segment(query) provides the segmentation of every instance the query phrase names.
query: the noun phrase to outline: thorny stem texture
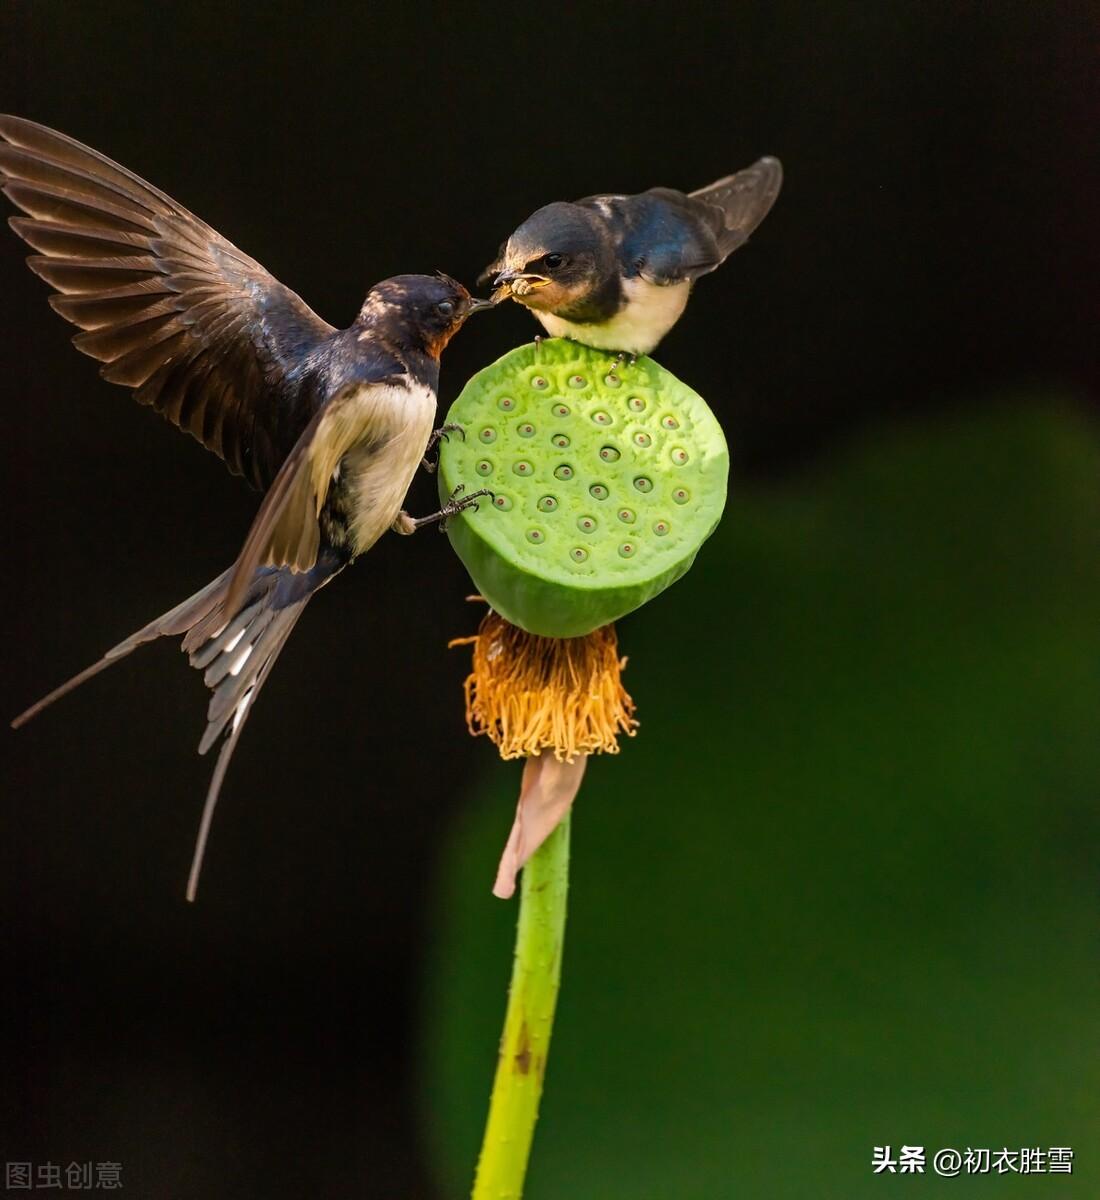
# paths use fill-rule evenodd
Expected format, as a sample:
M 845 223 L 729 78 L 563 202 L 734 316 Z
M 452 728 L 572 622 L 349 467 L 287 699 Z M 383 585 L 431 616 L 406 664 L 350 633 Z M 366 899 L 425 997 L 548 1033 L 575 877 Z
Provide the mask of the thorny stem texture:
M 483 1144 L 472 1195 L 473 1200 L 520 1200 L 541 1097 L 560 978 L 568 885 L 570 818 L 567 814 L 523 869 L 514 963 L 503 1033 Z

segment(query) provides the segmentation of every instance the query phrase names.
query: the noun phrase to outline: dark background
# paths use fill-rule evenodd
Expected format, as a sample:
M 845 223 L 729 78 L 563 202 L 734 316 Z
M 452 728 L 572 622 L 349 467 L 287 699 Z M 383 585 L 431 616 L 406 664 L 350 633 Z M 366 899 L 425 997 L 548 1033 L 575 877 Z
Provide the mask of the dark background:
M 0 26 L 0 107 L 59 128 L 109 154 L 190 207 L 337 323 L 349 323 L 370 283 L 393 273 L 443 269 L 470 283 L 514 224 L 547 200 L 660 185 L 694 188 L 770 152 L 785 162 L 785 190 L 751 245 L 703 284 L 658 358 L 712 401 L 730 437 L 736 500 L 704 573 L 623 628 L 646 724 L 624 772 L 735 754 L 700 795 L 701 811 L 737 815 L 729 850 L 769 833 L 744 815 L 788 798 L 775 846 L 806 843 L 785 874 L 709 871 L 734 916 L 708 933 L 756 996 L 790 996 L 837 983 L 814 975 L 813 947 L 780 966 L 750 943 L 800 927 L 838 881 L 813 875 L 830 844 L 852 889 L 837 925 L 887 904 L 894 876 L 842 864 L 883 862 L 821 832 L 822 795 L 842 830 L 864 830 L 897 793 L 897 778 L 831 791 L 864 756 L 891 682 L 916 670 L 931 704 L 958 708 L 957 778 L 990 782 L 970 817 L 985 830 L 1029 816 L 1061 845 L 1086 846 L 1100 769 L 1094 760 L 1095 576 L 1098 226 L 1097 7 L 1089 4 L 405 5 L 9 3 Z M 445 641 L 472 628 L 465 576 L 443 538 L 385 541 L 310 606 L 248 726 L 223 794 L 197 906 L 181 897 L 210 764 L 193 755 L 206 698 L 200 682 L 166 643 L 123 663 L 5 742 L 4 935 L 6 1040 L 0 1144 L 8 1161 L 120 1160 L 127 1194 L 152 1197 L 439 1197 L 462 1194 L 480 1122 L 507 967 L 509 908 L 483 903 L 490 879 L 471 871 L 477 914 L 456 925 L 466 861 L 492 863 L 515 781 L 463 733 L 463 656 Z M 110 385 L 69 344 L 13 234 L 0 251 L 6 528 L 5 703 L 11 714 L 222 570 L 235 555 L 258 501 L 214 459 Z M 872 1121 L 799 1068 L 814 1007 L 793 1008 L 781 1106 L 765 1089 L 779 1054 L 717 1056 L 806 1170 L 780 1181 L 734 1136 L 736 1112 L 697 1160 L 671 1132 L 721 1110 L 685 1056 L 670 1073 L 630 1083 L 632 1098 L 658 1087 L 670 1115 L 654 1140 L 577 1150 L 578 1175 L 560 1170 L 573 1145 L 551 1132 L 583 1089 L 563 1061 L 541 1148 L 530 1194 L 665 1200 L 728 1195 L 863 1195 L 872 1142 L 924 1136 Z M 1005 1098 L 994 1074 L 1020 1027 L 990 1033 L 984 1018 L 1017 983 L 991 970 L 970 1000 L 991 1064 L 962 1090 L 928 1067 L 927 1093 L 970 1096 L 942 1144 L 1011 1136 L 977 1116 Z M 640 941 L 628 906 L 614 925 L 582 870 L 573 919 L 617 932 L 610 945 L 578 951 L 557 1052 L 601 969 Z M 874 762 L 912 761 L 912 815 L 943 829 L 955 821 L 942 780 L 915 749 L 912 712 L 885 713 Z M 444 405 L 471 373 L 535 331 L 517 307 L 471 325 L 444 358 Z M 1086 930 L 1092 855 L 1041 857 L 1016 876 L 985 866 L 988 895 L 1019 896 L 1019 879 L 1081 880 L 1060 908 Z M 668 1048 L 680 1028 L 723 1025 L 732 993 L 674 991 L 638 1037 Z M 1020 1083 L 1020 1095 L 1073 1131 L 1083 1085 L 1071 1055 Z M 846 1041 L 915 1038 L 905 1059 L 926 1057 L 928 1029 L 861 1008 L 862 984 L 840 987 Z M 974 907 L 974 847 L 964 845 L 925 943 L 926 958 Z M 1095 1033 L 1087 982 L 1062 1009 L 1039 984 L 1018 1004 L 1023 1018 Z M 710 640 L 667 689 L 657 664 L 659 612 Z M 922 1009 L 952 1024 L 948 1002 L 967 978 L 966 955 L 931 970 Z M 1009 772 L 985 742 L 1072 762 L 1072 781 Z M 828 1111 L 844 1177 L 812 1174 L 809 1111 Z M 868 692 L 867 645 L 896 645 L 895 612 L 911 613 L 910 658 L 892 659 Z M 644 963 L 677 975 L 682 932 L 716 917 L 689 907 Z M 1045 687 L 993 734 L 965 718 L 1043 678 Z M 594 1060 L 581 1129 L 602 1130 L 618 1089 Z M 603 870 L 647 843 L 607 810 Z M 1001 625 L 968 707 L 958 696 L 958 668 Z M 660 1143 L 669 1174 L 630 1183 L 617 1167 Z M 824 743 L 818 728 L 844 682 L 863 705 Z M 915 1084 L 898 1071 L 872 1110 L 905 1112 Z M 916 895 L 938 888 L 944 870 L 930 850 L 907 877 Z M 1052 626 L 1071 631 L 1051 654 L 1010 655 Z M 1035 946 L 1090 946 L 1055 925 L 1033 929 Z M 685 844 L 721 846 L 682 808 Z M 694 706 L 712 722 L 695 741 L 677 718 Z M 1051 703 L 1077 740 L 1052 750 Z M 1029 1181 L 1032 1196 L 1077 1194 L 1058 1179 Z M 1050 975 L 1093 977 L 1069 950 Z M 609 1009 L 596 1048 L 630 1029 Z M 1021 926 L 1004 906 L 990 927 L 1013 938 Z M 618 983 L 630 1012 L 632 988 L 656 994 L 636 972 Z M 469 850 L 470 813 L 485 811 L 485 838 Z M 410 508 L 433 507 L 432 483 L 417 481 Z M 812 944 L 844 959 L 834 928 Z M 754 704 L 780 678 L 784 704 Z M 755 769 L 761 808 L 740 787 Z

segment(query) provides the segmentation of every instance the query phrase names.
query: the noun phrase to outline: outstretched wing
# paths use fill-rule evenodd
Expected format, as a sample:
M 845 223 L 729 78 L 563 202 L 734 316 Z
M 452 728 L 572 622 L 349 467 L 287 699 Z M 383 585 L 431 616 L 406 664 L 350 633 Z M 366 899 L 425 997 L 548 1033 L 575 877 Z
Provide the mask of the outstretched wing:
M 703 202 L 719 211 L 721 219 L 714 227 L 722 260 L 746 242 L 770 210 L 780 190 L 783 176 L 779 159 L 765 156 L 749 167 L 690 194 L 691 198 Z
M 303 353 L 335 332 L 295 294 L 202 221 L 131 172 L 71 138 L 19 117 L 0 116 L 0 176 L 5 194 L 28 216 L 10 218 L 11 227 L 39 253 L 28 258 L 29 267 L 56 289 L 50 305 L 83 331 L 72 339 L 79 349 L 102 362 L 101 376 L 135 390 L 135 396 L 224 459 L 229 469 L 262 489 L 270 483 L 311 416 L 287 385 L 287 370 Z

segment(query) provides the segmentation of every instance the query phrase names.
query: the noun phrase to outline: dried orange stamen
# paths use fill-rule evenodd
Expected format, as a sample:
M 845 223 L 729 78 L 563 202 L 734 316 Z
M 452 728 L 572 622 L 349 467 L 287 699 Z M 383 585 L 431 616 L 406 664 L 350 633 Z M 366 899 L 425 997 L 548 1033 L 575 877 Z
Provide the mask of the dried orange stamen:
M 505 759 L 533 756 L 550 749 L 559 761 L 571 762 L 577 754 L 617 753 L 619 734 L 635 735 L 634 703 L 621 684 L 621 672 L 627 660 L 619 657 L 614 625 L 609 624 L 583 637 L 560 639 L 530 635 L 491 611 L 482 620 L 477 635 L 453 640 L 450 645 L 473 645 L 473 668 L 465 683 L 467 725 L 472 735 L 488 735 Z

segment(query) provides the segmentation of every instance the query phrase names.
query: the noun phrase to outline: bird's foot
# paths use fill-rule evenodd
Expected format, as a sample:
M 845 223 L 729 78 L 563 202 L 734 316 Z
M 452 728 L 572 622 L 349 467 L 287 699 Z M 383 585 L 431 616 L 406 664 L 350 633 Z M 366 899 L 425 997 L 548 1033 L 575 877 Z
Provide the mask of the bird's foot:
M 494 493 L 489 489 L 485 488 L 463 495 L 466 485 L 460 482 L 453 491 L 446 504 L 437 512 L 421 518 L 413 518 L 403 511 L 399 513 L 392 526 L 395 532 L 408 536 L 420 528 L 433 523 L 437 523 L 440 531 L 445 531 L 448 519 L 470 508 L 479 509 L 478 501 L 484 497 L 493 497 Z
M 620 352 L 615 355 L 609 368 L 606 378 L 615 387 L 620 381 L 618 371 L 621 367 L 627 356 L 625 352 Z
M 538 334 L 534 336 L 534 359 L 536 363 L 540 361 L 540 354 L 542 343 L 545 340 L 544 335 Z
M 465 432 L 464 427 L 456 423 L 447 423 L 432 432 L 426 447 L 421 466 L 428 474 L 434 474 L 438 467 L 438 455 L 433 459 L 429 456 L 441 440 L 448 441 L 450 433 L 459 433 L 465 441 Z

